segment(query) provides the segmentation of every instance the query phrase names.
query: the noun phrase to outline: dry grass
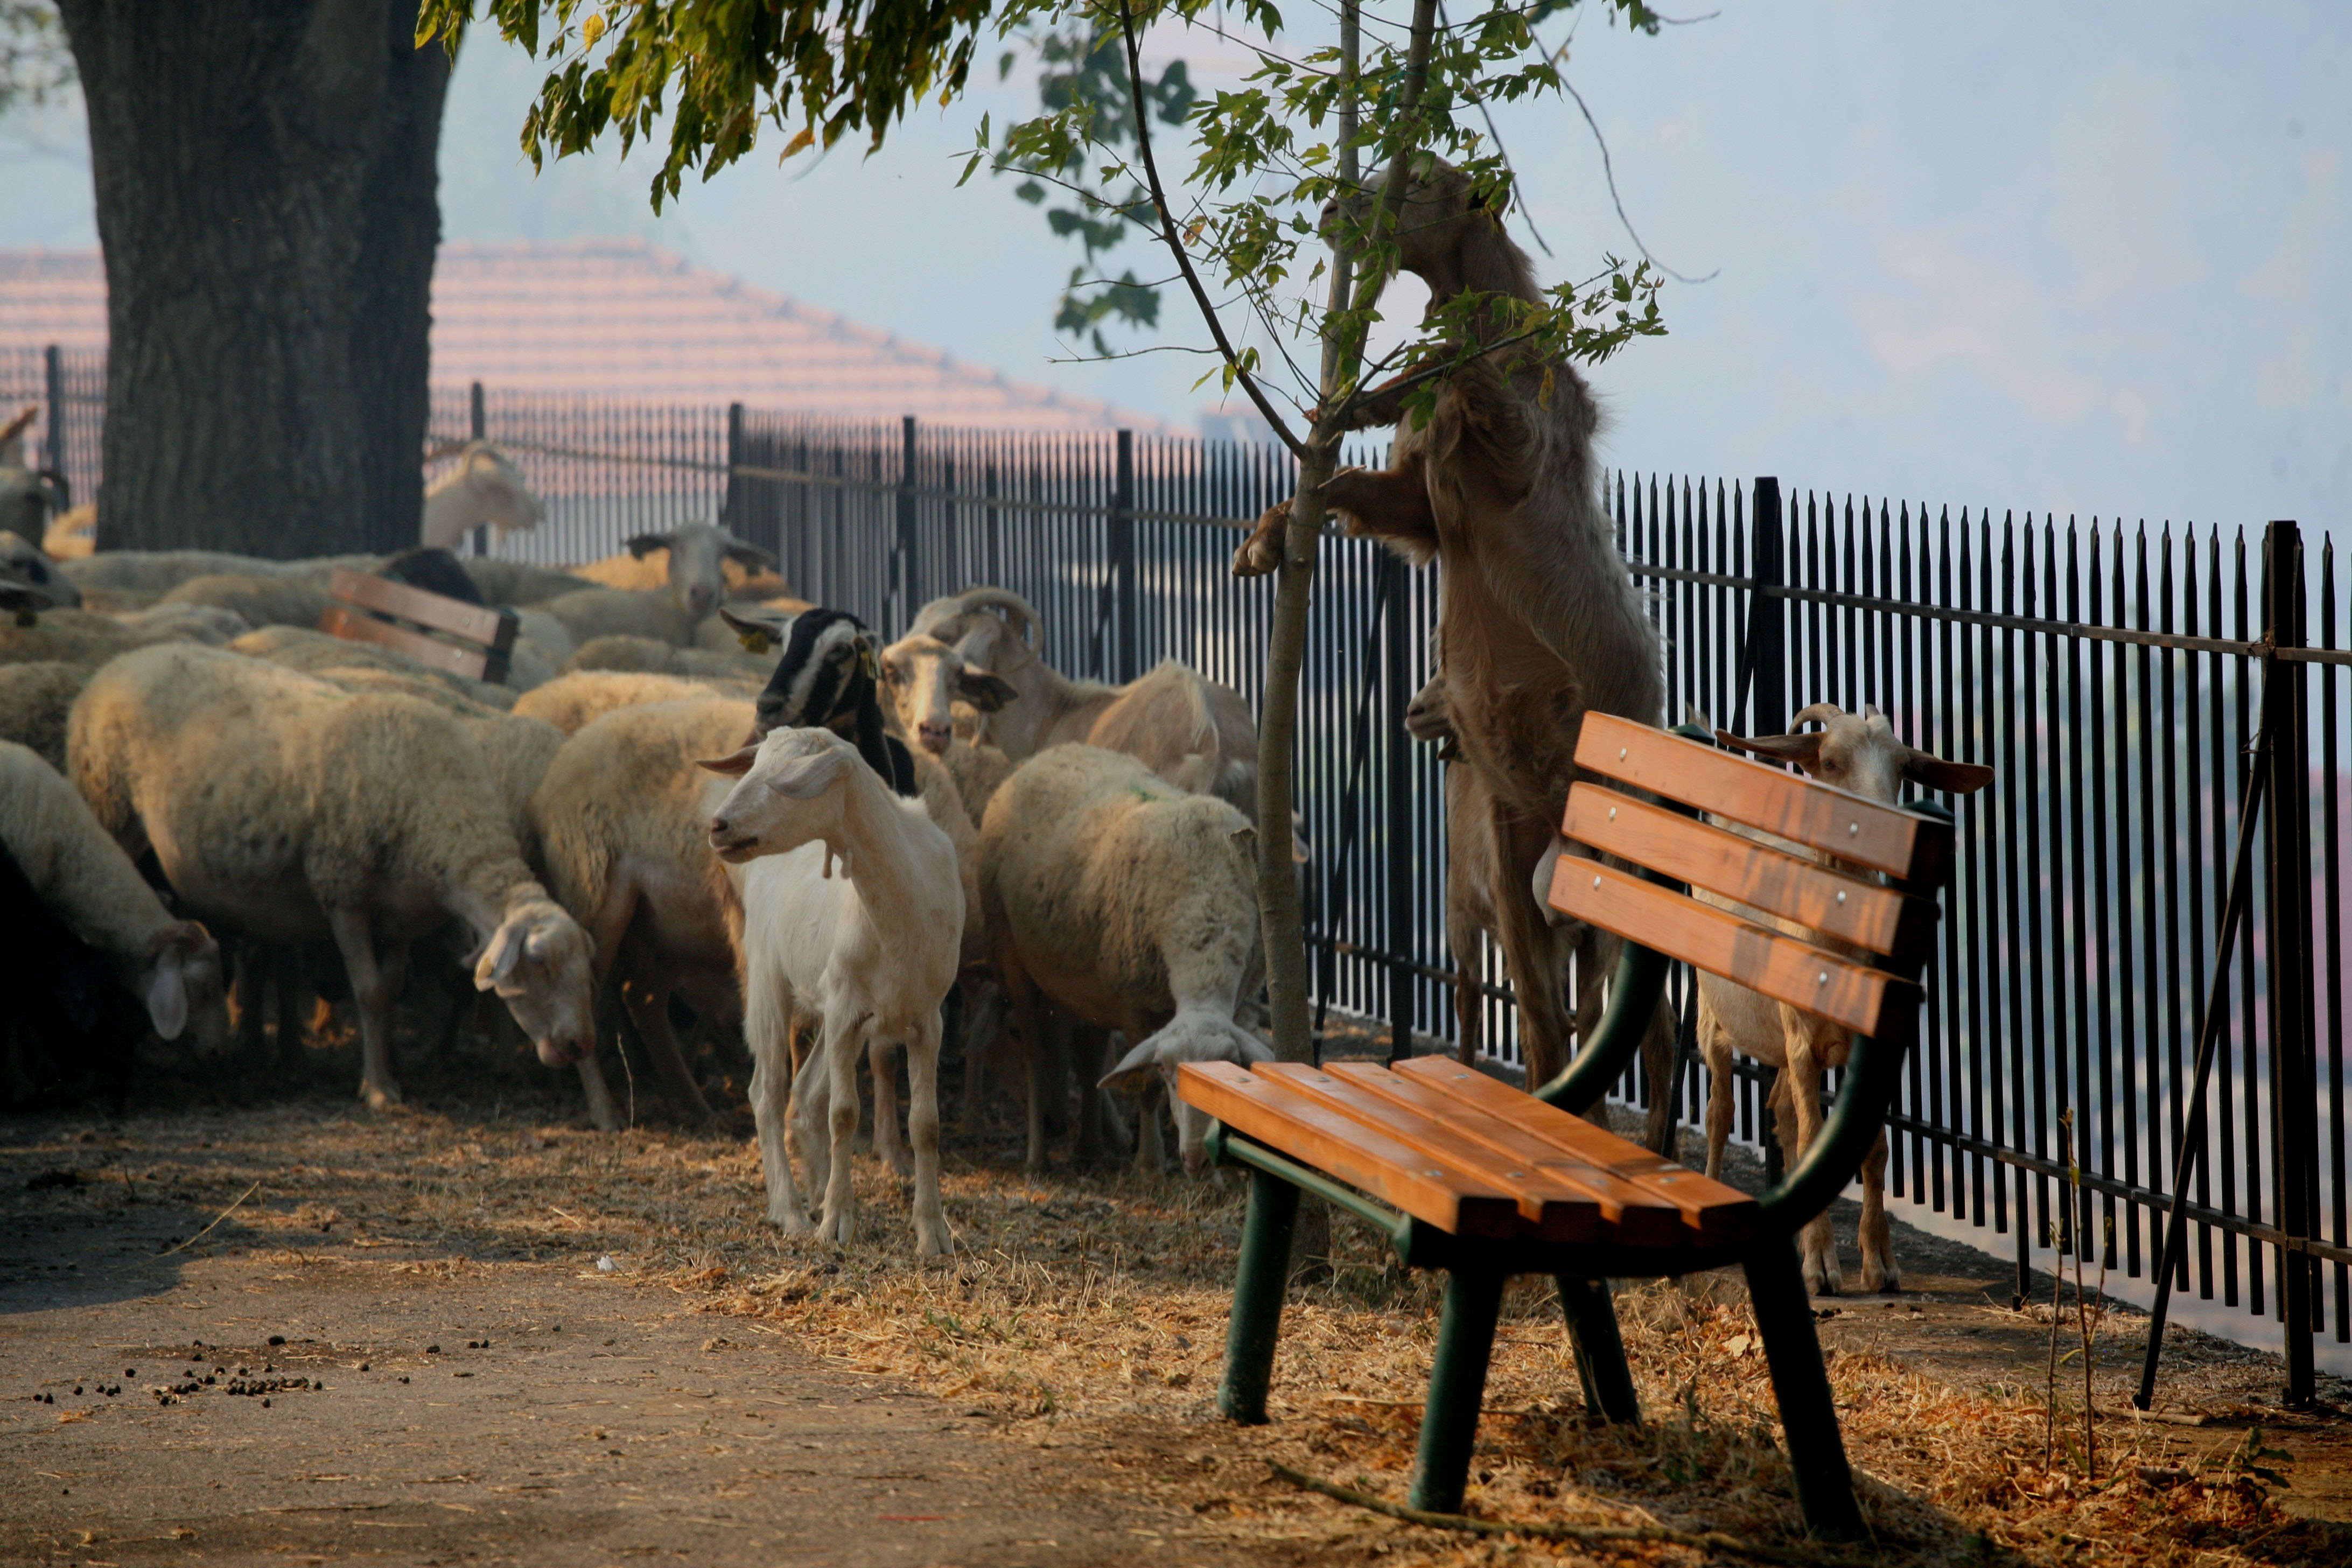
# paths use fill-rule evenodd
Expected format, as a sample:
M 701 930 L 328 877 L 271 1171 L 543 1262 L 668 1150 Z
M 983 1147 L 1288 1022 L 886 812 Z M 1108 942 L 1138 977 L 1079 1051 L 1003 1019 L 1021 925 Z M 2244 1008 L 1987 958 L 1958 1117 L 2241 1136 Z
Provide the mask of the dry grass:
M 952 1146 L 943 1188 L 957 1253 L 917 1262 L 903 1184 L 863 1154 L 856 1167 L 866 1232 L 847 1249 L 777 1235 L 761 1220 L 758 1156 L 745 1142 L 642 1131 L 598 1136 L 471 1107 L 384 1119 L 282 1106 L 136 1119 L 83 1146 L 64 1136 L 52 1156 L 111 1173 L 45 1202 L 175 1202 L 200 1226 L 257 1179 L 262 1190 L 194 1251 L 257 1245 L 432 1270 L 610 1258 L 635 1285 L 714 1319 L 714 1338 L 773 1335 L 838 1367 L 900 1381 L 992 1416 L 1003 1439 L 1085 1449 L 1112 1486 L 1187 1503 L 1204 1534 L 1274 1543 L 1312 1560 L 1496 1564 L 1529 1556 L 1683 1564 L 1706 1554 L 1654 1542 L 1600 1548 L 1463 1536 L 1384 1520 L 1272 1480 L 1269 1460 L 1402 1500 L 1435 1328 L 1436 1281 L 1402 1273 L 1370 1234 L 1342 1220 L 1328 1279 L 1301 1289 L 1286 1319 L 1269 1427 L 1238 1429 L 1213 1414 L 1242 1188 L 1103 1173 L 1020 1177 L 1003 1135 Z M 2044 1465 L 2044 1417 L 2026 1367 L 2011 1393 L 1961 1391 L 1877 1356 L 1843 1355 L 1830 1372 L 1879 1551 L 1891 1563 L 2317 1564 L 2352 1561 L 2352 1537 L 2287 1519 L 2267 1500 L 2263 1479 L 2229 1457 L 2239 1436 L 2105 1421 L 2095 1480 L 2068 1447 Z M 1631 1430 L 1588 1424 L 1549 1281 L 1517 1281 L 1507 1301 L 1467 1510 L 1492 1519 L 1716 1530 L 1766 1545 L 1803 1546 L 1760 1348 L 1736 1276 L 1633 1285 L 1620 1298 L 1626 1339 L 1649 1422 Z

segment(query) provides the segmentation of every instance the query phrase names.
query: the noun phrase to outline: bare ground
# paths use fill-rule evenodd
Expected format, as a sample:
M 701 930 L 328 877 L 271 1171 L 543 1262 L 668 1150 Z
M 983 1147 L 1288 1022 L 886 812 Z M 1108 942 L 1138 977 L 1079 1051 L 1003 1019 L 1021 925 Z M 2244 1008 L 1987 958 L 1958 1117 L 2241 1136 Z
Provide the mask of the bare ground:
M 1717 1549 L 1484 1539 L 1397 1523 L 1284 1485 L 1268 1460 L 1401 1500 L 1434 1324 L 1434 1291 L 1342 1225 L 1328 1279 L 1302 1289 L 1286 1321 L 1272 1426 L 1238 1430 L 1213 1415 L 1239 1189 L 1096 1172 L 1020 1177 L 1007 1125 L 952 1141 L 946 1191 L 957 1256 L 917 1263 L 900 1182 L 861 1156 L 866 1233 L 847 1249 L 777 1236 L 759 1220 L 757 1155 L 737 1136 L 589 1132 L 546 1081 L 495 1077 L 376 1120 L 327 1091 L 192 1092 L 112 1122 L 63 1116 L 0 1121 L 0 1561 L 100 1563 L 635 1560 L 917 1563 L 1496 1562 L 1528 1555 L 1685 1563 L 1743 1560 Z M 2187 1332 L 2168 1341 L 2165 1399 L 2189 1426 L 2098 1416 L 2085 1462 L 2079 1361 L 2063 1370 L 2055 1420 L 2044 1412 L 2049 1318 L 2010 1310 L 2000 1262 L 1898 1226 L 1906 1294 L 1820 1302 L 1843 1421 L 1885 1562 L 2352 1563 L 2352 1435 L 2339 1415 L 2279 1411 L 2277 1360 Z M 1547 1285 L 1515 1287 L 1495 1365 L 1469 1510 L 1494 1520 L 1706 1529 L 1803 1553 L 1759 1352 L 1733 1278 L 1630 1288 L 1622 1307 L 1649 1422 L 1632 1432 L 1587 1425 Z M 2095 1352 L 2097 1407 L 2121 1407 L 2145 1320 L 2111 1310 Z

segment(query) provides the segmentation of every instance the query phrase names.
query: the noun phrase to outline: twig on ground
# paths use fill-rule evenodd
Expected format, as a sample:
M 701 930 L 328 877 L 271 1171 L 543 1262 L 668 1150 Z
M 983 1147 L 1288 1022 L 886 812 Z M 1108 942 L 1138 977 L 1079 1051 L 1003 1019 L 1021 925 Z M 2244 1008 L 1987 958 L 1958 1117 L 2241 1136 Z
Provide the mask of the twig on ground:
M 1858 1565 L 1864 1560 L 1808 1548 L 1764 1545 L 1720 1531 L 1689 1531 L 1661 1526 L 1588 1526 L 1549 1522 L 1490 1521 L 1465 1515 L 1416 1510 L 1308 1475 L 1269 1460 L 1270 1468 L 1279 1478 L 1294 1485 L 1374 1512 L 1418 1525 L 1488 1536 L 1514 1536 L 1588 1543 L 1648 1542 L 1729 1553 L 1761 1562 L 1819 1568 L 1828 1565 Z
M 173 1255 L 197 1242 L 213 1230 L 256 1192 L 261 1183 L 257 1178 L 241 1195 L 225 1209 L 209 1224 L 194 1235 L 155 1256 L 160 1258 Z

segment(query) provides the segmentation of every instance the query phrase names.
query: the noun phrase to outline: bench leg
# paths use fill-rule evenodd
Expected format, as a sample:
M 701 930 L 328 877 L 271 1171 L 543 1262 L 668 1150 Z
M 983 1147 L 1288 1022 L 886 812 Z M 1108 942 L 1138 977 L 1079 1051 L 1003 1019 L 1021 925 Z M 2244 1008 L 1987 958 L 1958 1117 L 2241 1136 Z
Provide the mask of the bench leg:
M 1860 1539 L 1864 1532 L 1809 1299 L 1793 1242 L 1768 1241 L 1743 1264 L 1784 1427 L 1797 1494 L 1809 1526 L 1817 1536 L 1840 1540 Z
M 1611 1423 L 1633 1424 L 1640 1422 L 1638 1400 L 1625 1355 L 1608 1281 L 1558 1277 L 1558 1284 L 1588 1414 L 1601 1416 Z
M 1219 1409 L 1231 1419 L 1246 1426 L 1266 1423 L 1265 1405 L 1285 1296 L 1300 1191 L 1290 1183 L 1263 1171 L 1253 1170 L 1227 1341 L 1225 1368 L 1218 1399 Z
M 1460 1510 L 1487 1374 L 1505 1276 L 1495 1269 L 1456 1269 L 1449 1274 L 1410 1496 L 1411 1507 L 1442 1513 Z

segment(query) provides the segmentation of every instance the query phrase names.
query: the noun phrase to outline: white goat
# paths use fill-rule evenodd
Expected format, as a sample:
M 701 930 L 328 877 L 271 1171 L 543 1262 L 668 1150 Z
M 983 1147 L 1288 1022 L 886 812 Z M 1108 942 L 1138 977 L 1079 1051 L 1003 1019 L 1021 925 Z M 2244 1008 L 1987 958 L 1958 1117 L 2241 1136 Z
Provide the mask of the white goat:
M 1844 1065 L 1853 1049 L 1850 1031 L 1712 974 L 1700 973 L 1696 1037 L 1709 1075 L 1706 1173 L 1718 1177 L 1732 1114 L 1731 1058 L 1735 1050 L 1781 1069 L 1770 1099 L 1782 1146 L 1792 1163 L 1801 1158 L 1822 1127 L 1822 1074 Z M 1904 780 L 1953 793 L 1971 793 L 1992 782 L 1992 769 L 1934 757 L 1902 742 L 1879 708 L 1866 705 L 1859 716 L 1820 702 L 1799 712 L 1791 723 L 1822 722 L 1822 731 L 1744 738 L 1716 731 L 1721 743 L 1798 765 L 1822 782 L 1891 805 Z M 1862 1169 L 1864 1194 L 1858 1239 L 1864 1291 L 1900 1289 L 1884 1196 L 1886 1143 L 1883 1131 Z M 1804 1227 L 1801 1247 L 1806 1285 L 1816 1293 L 1835 1293 L 1843 1282 L 1831 1220 L 1826 1211 Z M 1854 951 L 1819 932 L 1696 889 L 1696 898 L 1832 950 Z M 1804 847 L 1753 828 L 1727 823 L 1720 825 L 1797 856 L 1827 859 Z M 1690 720 L 1710 729 L 1703 715 L 1693 712 Z
M 856 1069 L 861 1049 L 878 1038 L 905 1044 L 909 1077 L 908 1131 L 914 1152 L 914 1218 L 919 1255 L 945 1253 L 950 1245 L 940 1202 L 937 1068 L 941 1034 L 940 1004 L 957 974 L 964 897 L 953 847 L 919 800 L 900 797 L 860 760 L 856 746 L 824 729 L 776 729 L 756 745 L 700 765 L 739 780 L 718 805 L 708 827 L 712 848 L 729 865 L 742 904 L 746 1032 L 754 1058 L 753 1104 L 766 1179 L 769 1218 L 791 1232 L 809 1228 L 782 1133 L 791 1080 L 789 1041 L 797 1008 L 822 1018 L 820 1068 L 798 1096 L 802 1147 L 811 1161 L 811 1188 L 824 1184 L 821 1232 L 839 1243 L 854 1239 L 856 1210 L 848 1157 L 859 1114 Z
M 496 539 L 501 542 L 509 532 L 532 531 L 543 519 L 543 508 L 520 471 L 505 455 L 488 442 L 476 440 L 464 447 L 455 466 L 428 488 L 425 500 L 418 542 L 424 545 L 453 550 L 474 527 L 491 525 Z

